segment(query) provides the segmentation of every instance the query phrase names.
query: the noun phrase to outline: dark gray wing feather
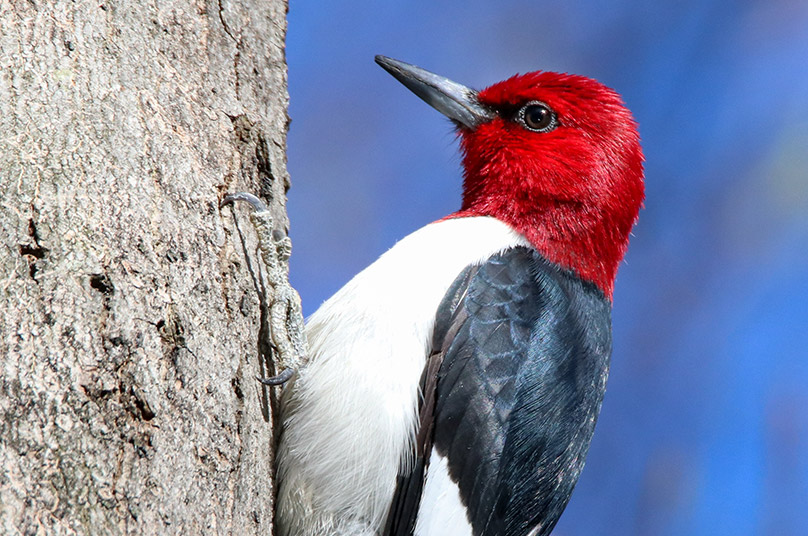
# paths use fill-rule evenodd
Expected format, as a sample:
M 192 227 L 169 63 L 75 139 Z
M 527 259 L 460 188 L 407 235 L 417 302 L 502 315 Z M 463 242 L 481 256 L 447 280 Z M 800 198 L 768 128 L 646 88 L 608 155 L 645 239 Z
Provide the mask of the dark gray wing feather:
M 450 476 L 457 484 L 475 536 L 524 536 L 538 526 L 537 536 L 549 534 L 565 507 L 582 468 L 604 393 L 611 347 L 610 303 L 596 287 L 546 261 L 532 249 L 518 247 L 492 257 L 480 266 L 466 269 L 455 281 L 438 311 L 431 355 L 422 379 L 423 397 L 414 471 L 400 476 L 385 535 L 399 536 L 413 533 L 431 449 L 447 459 Z

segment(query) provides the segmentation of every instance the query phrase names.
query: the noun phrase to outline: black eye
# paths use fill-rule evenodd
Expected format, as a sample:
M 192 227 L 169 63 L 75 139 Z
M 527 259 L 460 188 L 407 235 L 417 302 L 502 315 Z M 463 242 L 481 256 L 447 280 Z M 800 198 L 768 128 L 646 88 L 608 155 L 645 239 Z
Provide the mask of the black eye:
M 538 132 L 547 132 L 552 130 L 557 126 L 556 115 L 551 109 L 544 104 L 539 102 L 530 102 L 520 109 L 518 116 L 519 121 L 530 130 Z

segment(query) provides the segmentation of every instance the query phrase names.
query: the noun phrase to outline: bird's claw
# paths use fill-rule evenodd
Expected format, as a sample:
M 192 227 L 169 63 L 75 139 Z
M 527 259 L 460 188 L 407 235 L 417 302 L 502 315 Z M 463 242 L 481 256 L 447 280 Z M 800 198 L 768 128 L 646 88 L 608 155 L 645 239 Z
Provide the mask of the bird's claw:
M 260 382 L 261 384 L 271 386 L 276 386 L 283 385 L 293 377 L 296 371 L 290 368 L 286 368 L 280 373 L 278 375 L 267 378 L 256 377 L 256 380 Z
M 219 207 L 222 208 L 228 205 L 235 204 L 236 201 L 243 201 L 249 203 L 255 211 L 265 211 L 269 209 L 264 202 L 254 195 L 246 192 L 238 192 L 234 194 L 229 194 L 224 197 L 220 203 Z

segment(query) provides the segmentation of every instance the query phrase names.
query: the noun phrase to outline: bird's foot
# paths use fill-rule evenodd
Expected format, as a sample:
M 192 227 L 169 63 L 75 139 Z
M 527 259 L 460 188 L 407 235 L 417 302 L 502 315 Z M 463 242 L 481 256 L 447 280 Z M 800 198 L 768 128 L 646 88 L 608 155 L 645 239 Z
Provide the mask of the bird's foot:
M 273 229 L 273 221 L 269 210 L 265 203 L 252 194 L 241 192 L 225 196 L 219 207 L 234 204 L 237 200 L 249 203 L 253 209 L 250 215 L 250 220 L 257 233 L 259 252 L 266 268 L 267 278 L 272 294 L 267 301 L 268 305 L 267 317 L 269 321 L 270 345 L 275 352 L 277 368 L 282 371 L 277 375 L 269 378 L 256 378 L 265 385 L 281 385 L 291 379 L 305 360 L 306 346 L 302 309 L 299 295 L 289 282 L 289 260 L 291 253 L 291 240 L 284 232 Z

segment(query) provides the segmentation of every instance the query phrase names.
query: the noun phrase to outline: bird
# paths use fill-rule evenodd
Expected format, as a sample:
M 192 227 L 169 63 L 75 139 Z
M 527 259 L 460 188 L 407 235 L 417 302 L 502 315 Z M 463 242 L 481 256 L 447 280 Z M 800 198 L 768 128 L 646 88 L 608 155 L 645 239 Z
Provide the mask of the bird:
M 612 350 L 611 315 L 615 277 L 644 201 L 643 156 L 637 124 L 618 93 L 591 78 L 542 70 L 514 76 L 478 91 L 416 66 L 380 55 L 376 62 L 428 104 L 449 118 L 456 130 L 462 155 L 463 199 L 459 210 L 406 236 L 321 305 L 307 320 L 308 358 L 282 390 L 277 461 L 276 529 L 281 536 L 545 536 L 553 530 L 581 473 L 604 396 Z

